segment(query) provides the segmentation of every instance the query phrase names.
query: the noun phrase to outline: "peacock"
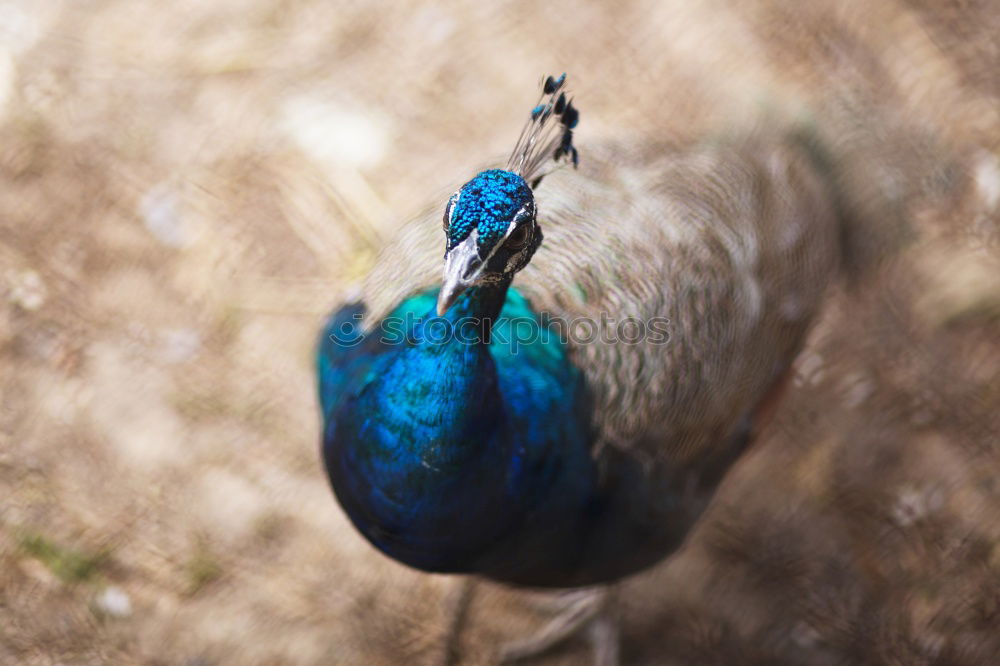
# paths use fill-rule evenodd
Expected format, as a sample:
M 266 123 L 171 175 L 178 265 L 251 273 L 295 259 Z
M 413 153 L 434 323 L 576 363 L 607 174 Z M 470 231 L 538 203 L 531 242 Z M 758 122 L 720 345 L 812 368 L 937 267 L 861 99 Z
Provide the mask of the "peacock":
M 514 585 L 548 588 L 584 588 L 558 620 L 536 637 L 507 649 L 506 658 L 535 654 L 591 622 L 608 622 L 603 602 L 606 586 L 652 565 L 678 548 L 779 394 L 841 261 L 838 209 L 822 156 L 805 131 L 674 144 L 642 142 L 588 146 L 582 161 L 573 137 L 580 116 L 562 75 L 543 79 L 541 96 L 504 167 L 485 169 L 459 188 L 443 205 L 443 275 L 437 215 L 416 217 L 383 249 L 359 296 L 335 310 L 322 328 L 317 351 L 323 461 L 336 498 L 359 532 L 384 554 L 420 571 L 471 574 Z M 617 663 L 616 633 L 607 630 L 596 661 Z

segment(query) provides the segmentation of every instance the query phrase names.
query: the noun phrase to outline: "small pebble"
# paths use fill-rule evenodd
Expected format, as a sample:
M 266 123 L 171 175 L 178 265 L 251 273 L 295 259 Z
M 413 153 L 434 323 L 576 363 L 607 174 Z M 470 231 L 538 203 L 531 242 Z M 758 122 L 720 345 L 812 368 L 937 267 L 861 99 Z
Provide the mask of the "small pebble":
M 165 330 L 161 334 L 161 346 L 159 351 L 162 359 L 168 363 L 174 364 L 186 362 L 198 354 L 202 343 L 200 334 L 195 329 L 185 328 Z
M 982 203 L 988 212 L 993 212 L 1000 204 L 1000 157 L 987 151 L 982 151 L 978 157 L 973 168 L 973 176 L 976 183 L 977 192 Z
M 167 185 L 161 184 L 150 189 L 144 196 L 140 205 L 140 211 L 144 225 L 160 243 L 173 248 L 181 248 L 191 244 L 193 240 L 190 229 L 186 228 L 180 213 L 180 203 L 177 193 Z
M 117 618 L 125 618 L 130 616 L 132 612 L 131 600 L 127 593 L 117 586 L 109 586 L 102 591 L 96 600 L 96 604 L 100 611 L 109 616 Z
M 896 502 L 892 510 L 892 517 L 899 527 L 907 527 L 923 519 L 943 506 L 944 498 L 942 490 L 931 487 L 925 487 L 921 488 L 909 486 L 901 489 L 898 493 Z
M 10 300 L 25 310 L 32 311 L 37 310 L 45 303 L 47 296 L 47 290 L 43 281 L 37 272 L 29 270 L 18 273 L 11 271 L 6 274 L 7 281 L 10 286 L 9 296 Z

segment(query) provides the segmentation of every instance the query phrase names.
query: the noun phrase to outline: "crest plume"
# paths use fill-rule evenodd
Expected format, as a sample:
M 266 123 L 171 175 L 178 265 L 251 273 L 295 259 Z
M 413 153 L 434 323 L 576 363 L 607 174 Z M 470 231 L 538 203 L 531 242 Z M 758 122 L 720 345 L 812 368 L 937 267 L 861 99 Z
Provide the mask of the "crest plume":
M 573 143 L 573 131 L 579 119 L 579 113 L 564 89 L 566 73 L 557 77 L 547 76 L 543 82 L 541 95 L 518 139 L 507 163 L 507 169 L 521 176 L 534 187 L 549 171 L 542 170 L 550 157 L 555 164 L 567 157 L 576 168 L 578 161 L 578 152 Z

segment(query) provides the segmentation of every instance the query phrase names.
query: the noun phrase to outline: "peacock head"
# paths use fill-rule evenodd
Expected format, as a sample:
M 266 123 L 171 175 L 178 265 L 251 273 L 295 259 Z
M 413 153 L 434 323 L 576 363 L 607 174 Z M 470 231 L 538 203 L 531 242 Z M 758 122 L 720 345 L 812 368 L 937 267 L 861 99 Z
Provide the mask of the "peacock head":
M 536 220 L 534 194 L 526 181 L 519 175 L 510 171 L 494 169 L 481 172 L 452 195 L 446 207 L 443 220 L 446 237 L 446 247 L 443 285 L 439 295 L 438 312 L 442 315 L 464 290 L 474 285 L 503 281 L 527 265 L 543 238 Z
M 578 154 L 571 138 L 580 115 L 562 90 L 565 80 L 565 73 L 557 78 L 545 77 L 542 94 L 508 161 L 507 168 L 482 171 L 462 186 L 448 201 L 443 217 L 446 245 L 443 285 L 439 293 L 437 312 L 442 316 L 466 289 L 474 286 L 505 281 L 527 265 L 542 241 L 542 233 L 537 222 L 534 190 L 545 176 L 564 158 L 577 166 Z

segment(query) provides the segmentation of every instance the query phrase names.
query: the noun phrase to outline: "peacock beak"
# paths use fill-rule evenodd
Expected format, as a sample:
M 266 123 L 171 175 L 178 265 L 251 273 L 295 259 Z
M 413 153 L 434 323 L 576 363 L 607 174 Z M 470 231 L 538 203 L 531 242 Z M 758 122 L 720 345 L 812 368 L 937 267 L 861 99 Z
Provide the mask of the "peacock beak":
M 478 253 L 476 234 L 474 230 L 471 235 L 446 253 L 443 280 L 437 303 L 437 314 L 442 317 L 466 289 L 474 284 L 479 278 L 484 267 L 484 263 Z

